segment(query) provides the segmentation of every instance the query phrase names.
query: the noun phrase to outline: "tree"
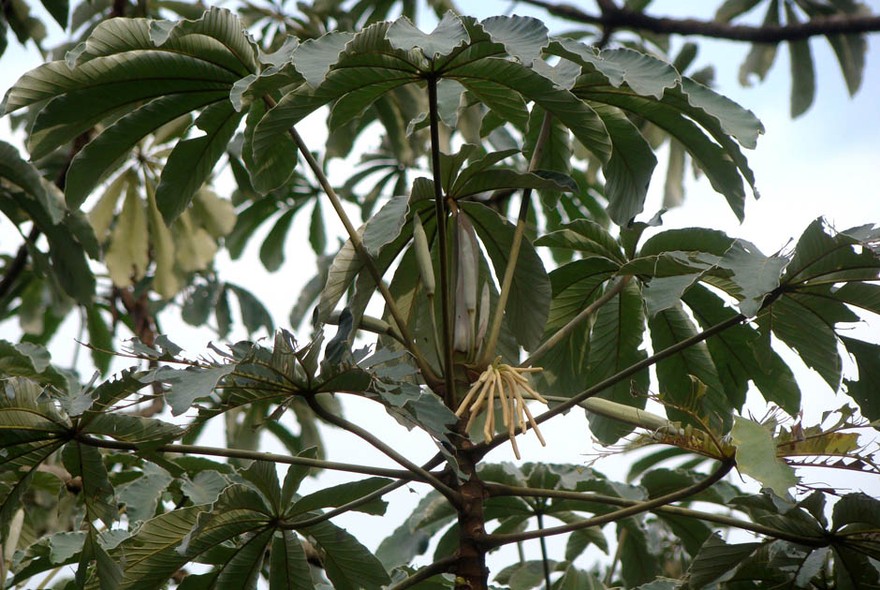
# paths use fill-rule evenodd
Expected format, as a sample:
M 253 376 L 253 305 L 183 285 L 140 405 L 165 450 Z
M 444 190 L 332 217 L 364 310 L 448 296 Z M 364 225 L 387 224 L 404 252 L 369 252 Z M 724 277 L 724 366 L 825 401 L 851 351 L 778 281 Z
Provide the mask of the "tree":
M 645 2 L 602 3 L 598 17 L 541 2 L 549 11 L 599 28 L 557 38 L 535 17 L 501 16 L 480 20 L 455 13 L 447 2 L 430 2 L 438 24 L 428 33 L 416 28 L 416 3 L 241 4 L 237 12 L 180 3 L 86 3 L 72 11 L 53 1 L 43 5 L 74 37 L 65 56 L 24 74 L 5 96 L 2 112 L 27 130 L 28 161 L 11 144 L 0 144 L 0 208 L 26 240 L 17 254 L 3 257 L 0 318 L 18 318 L 26 333 L 18 341 L 0 340 L 0 520 L 6 584 L 13 587 L 72 570 L 56 587 L 305 588 L 488 588 L 487 553 L 509 545 L 540 539 L 543 555 L 491 573 L 492 584 L 513 588 L 880 587 L 880 501 L 862 493 L 840 493 L 799 478 L 814 465 L 874 474 L 880 471 L 858 433 L 877 426 L 880 345 L 846 335 L 846 326 L 880 310 L 880 231 L 872 224 L 840 230 L 818 218 L 788 252 L 764 255 L 752 244 L 712 228 L 666 229 L 643 211 L 660 144 L 669 143 L 668 193 L 679 198 L 689 160 L 740 218 L 756 180 L 742 150 L 753 147 L 764 128 L 753 113 L 710 89 L 705 71 L 686 76 L 696 45 L 664 61 L 665 34 L 745 30 L 727 23 L 760 3 L 725 1 L 714 22 L 659 20 L 644 14 Z M 789 43 L 793 66 L 792 115 L 809 108 L 814 84 L 806 36 L 827 34 L 852 92 L 861 80 L 866 33 L 877 29 L 876 18 L 855 2 L 772 2 L 763 26 L 743 40 Z M 261 226 L 272 225 L 260 248 L 261 263 L 275 271 L 284 265 L 282 246 L 299 211 L 310 213 L 309 241 L 320 263 L 290 314 L 294 332 L 281 328 L 245 285 L 228 282 L 213 265 L 219 247 L 238 257 Z M 580 465 L 491 461 L 490 451 L 534 435 L 567 412 L 580 412 L 597 442 L 627 450 L 648 448 L 622 482 Z M 386 494 L 407 484 L 425 491 L 417 508 L 374 552 L 332 520 L 350 511 L 384 515 Z M 436 443 L 437 454 L 423 463 L 345 411 L 341 397 L 368 399 Z M 815 425 L 798 420 L 803 394 L 779 347 L 790 347 L 833 388 L 851 399 Z M 175 308 L 191 325 L 210 325 L 222 341 L 235 321 L 272 338 L 216 343 L 201 357 L 188 356 L 160 326 Z M 96 372 L 90 380 L 51 361 L 52 339 L 66 315 L 78 313 Z M 396 468 L 342 462 L 322 454 L 319 422 L 346 430 L 394 461 Z M 38 36 L 39 28 L 20 0 L 3 17 L 21 41 Z M 350 480 L 305 494 L 300 484 L 318 469 L 348 472 Z M 328 204 L 345 228 L 346 240 L 331 257 L 322 213 Z M 305 118 L 325 109 L 328 140 L 319 146 L 299 132 Z M 755 45 L 743 71 L 765 75 L 776 46 Z M 333 158 L 355 159 L 357 170 L 339 181 L 326 171 Z M 757 420 L 744 406 L 749 387 L 760 393 L 768 411 Z M 590 546 L 615 555 L 590 570 L 579 558 Z M 358 153 L 357 138 L 382 135 L 376 152 Z M 543 540 L 566 534 L 565 550 L 551 556 Z M 216 170 L 229 170 L 235 189 L 222 196 Z M 734 470 L 758 482 L 760 492 L 726 478 Z M 227 444 L 199 444 L 218 423 Z M 265 453 L 260 443 L 271 436 L 286 452 Z M 856 362 L 856 374 L 844 373 L 843 350 Z M 357 228 L 351 205 L 359 206 L 365 223 Z M 113 357 L 132 365 L 111 374 Z

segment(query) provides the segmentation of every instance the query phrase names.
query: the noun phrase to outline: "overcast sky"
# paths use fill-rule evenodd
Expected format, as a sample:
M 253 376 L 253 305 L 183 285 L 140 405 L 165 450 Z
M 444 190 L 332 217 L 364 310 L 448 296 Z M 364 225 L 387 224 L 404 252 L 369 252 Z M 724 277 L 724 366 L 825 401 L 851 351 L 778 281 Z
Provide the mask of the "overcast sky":
M 766 82 L 751 88 L 742 88 L 737 81 L 738 69 L 748 47 L 727 42 L 700 40 L 699 64 L 716 66 L 716 90 L 755 112 L 767 128 L 756 149 L 746 154 L 755 172 L 762 199 L 746 203 L 746 221 L 740 226 L 721 195 L 714 192 L 706 181 L 689 182 L 686 205 L 664 215 L 665 228 L 699 225 L 723 229 L 732 235 L 752 240 L 767 254 L 785 247 L 815 218 L 822 215 L 840 229 L 880 220 L 880 52 L 877 37 L 870 40 L 866 71 L 861 90 L 853 99 L 848 96 L 839 68 L 829 45 L 822 38 L 811 41 L 816 66 L 818 87 L 814 106 L 796 121 L 789 118 L 789 83 L 787 48 L 782 47 Z M 300 284 L 312 275 L 303 243 L 292 240 L 287 243 L 288 263 L 278 274 L 263 273 L 256 260 L 257 248 L 251 247 L 241 262 L 230 262 L 223 257 L 222 267 L 269 305 L 278 324 L 283 326 Z M 582 420 L 567 420 L 565 427 L 544 429 L 550 447 L 542 450 L 529 434 L 520 445 L 526 460 L 583 463 L 595 452 Z M 10 37 L 10 46 L 0 62 L 0 92 L 5 93 L 20 74 L 42 62 L 33 47 L 22 48 Z M 797 371 L 805 396 L 822 402 L 808 405 L 808 416 L 844 403 L 845 397 L 834 398 L 826 385 L 810 370 Z M 334 431 L 329 456 L 346 461 L 389 464 L 358 441 Z M 373 405 L 359 400 L 349 407 L 349 415 L 375 420 L 372 430 L 393 429 L 395 424 Z M 425 436 L 400 434 L 400 445 L 419 459 L 431 456 L 435 450 Z M 662 16 L 682 6 L 710 12 L 718 2 L 687 2 L 655 2 L 651 13 Z M 183 337 L 199 353 L 211 335 L 165 324 L 165 330 Z M 0 252 L 7 254 L 18 248 L 21 239 L 4 219 L 0 224 Z M 659 208 L 664 166 L 662 153 L 646 214 L 652 214 Z M 505 11 L 506 2 L 459 3 L 479 6 L 481 17 Z M 877 341 L 880 326 L 876 320 L 857 328 L 858 336 Z M 849 484 L 880 496 L 880 482 L 862 479 Z M 424 489 L 397 492 L 397 502 L 413 505 Z M 0 138 L 20 146 L 20 138 L 11 136 L 5 118 L 0 121 Z M 489 460 L 513 460 L 513 455 L 505 448 L 491 454 Z M 292 235 L 305 236 L 307 219 L 300 215 Z M 522 5 L 517 13 L 541 15 Z M 69 337 L 57 347 L 73 346 Z M 350 525 L 360 527 L 361 519 L 352 518 Z M 48 23 L 55 36 L 58 28 Z M 588 9 L 593 3 L 579 2 Z M 2 330 L 14 327 L 7 322 Z

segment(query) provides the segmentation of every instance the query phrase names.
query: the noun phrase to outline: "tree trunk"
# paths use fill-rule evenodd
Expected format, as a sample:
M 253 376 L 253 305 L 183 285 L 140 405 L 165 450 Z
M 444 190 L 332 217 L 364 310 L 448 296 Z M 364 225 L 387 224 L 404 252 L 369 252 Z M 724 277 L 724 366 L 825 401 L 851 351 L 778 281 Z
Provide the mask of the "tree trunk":
M 472 445 L 469 440 L 465 440 L 458 455 L 459 466 L 463 472 L 469 475 L 469 479 L 461 485 L 460 490 L 462 502 L 458 513 L 459 535 L 459 548 L 455 586 L 456 590 L 485 590 L 488 585 L 488 571 L 485 558 L 486 554 L 479 540 L 485 533 L 485 524 L 483 511 L 484 487 L 476 472 L 476 466 L 469 450 Z

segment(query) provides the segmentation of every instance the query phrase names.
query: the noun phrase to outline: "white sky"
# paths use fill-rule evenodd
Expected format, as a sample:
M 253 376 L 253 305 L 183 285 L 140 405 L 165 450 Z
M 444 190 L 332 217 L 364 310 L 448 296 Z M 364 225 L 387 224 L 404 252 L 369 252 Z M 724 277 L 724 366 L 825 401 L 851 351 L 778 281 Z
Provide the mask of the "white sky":
M 700 225 L 718 228 L 756 243 L 766 254 L 787 246 L 814 219 L 823 214 L 839 229 L 880 220 L 880 53 L 877 36 L 870 40 L 863 86 L 854 99 L 848 96 L 835 58 L 827 42 L 816 38 L 811 44 L 817 69 L 818 90 L 813 108 L 794 122 L 789 119 L 789 83 L 787 49 L 782 47 L 765 84 L 743 89 L 737 81 L 738 68 L 747 51 L 747 46 L 700 39 L 699 65 L 716 65 L 716 90 L 754 111 L 767 128 L 755 151 L 747 153 L 763 198 L 747 202 L 745 222 L 740 226 L 721 195 L 714 192 L 705 180 L 689 183 L 686 205 L 664 215 L 664 228 Z M 313 273 L 311 250 L 306 241 L 308 216 L 299 215 L 290 235 L 304 238 L 287 241 L 287 264 L 276 274 L 265 273 L 256 256 L 261 239 L 253 239 L 242 260 L 231 262 L 224 254 L 220 259 L 221 275 L 248 288 L 268 305 L 278 325 L 283 325 L 300 287 Z M 527 461 L 584 463 L 596 453 L 579 411 L 556 426 L 542 429 L 549 445 L 543 450 L 530 434 L 519 444 Z M 374 432 L 394 432 L 395 445 L 417 461 L 429 458 L 435 449 L 427 437 L 402 431 L 377 405 L 354 398 L 347 403 L 346 415 L 368 423 Z M 424 487 L 404 488 L 388 498 L 395 508 L 379 527 L 375 518 L 356 516 L 341 518 L 338 522 L 354 531 L 372 548 L 404 518 L 403 506 L 413 506 L 425 491 Z M 336 460 L 394 466 L 359 440 L 336 430 L 326 430 L 329 456 Z M 813 372 L 801 367 L 798 375 L 807 404 L 807 417 L 816 420 L 820 411 L 843 405 L 846 397 L 835 397 Z M 19 75 L 42 62 L 33 47 L 22 50 L 10 36 L 10 45 L 0 67 L 0 92 L 5 93 Z M 880 482 L 870 478 L 805 472 L 807 480 L 858 488 L 880 497 Z M 164 329 L 194 354 L 203 351 L 212 334 L 165 322 Z M 60 363 L 70 362 L 77 325 L 69 325 L 52 346 Z M 13 253 L 22 240 L 5 219 L 0 222 L 0 252 Z M 649 217 L 659 207 L 664 165 L 662 156 L 646 212 Z M 479 6 L 480 17 L 505 12 L 506 2 L 460 3 Z M 683 2 L 655 1 L 651 13 L 658 15 L 681 11 Z M 875 319 L 856 328 L 857 336 L 877 341 L 879 322 Z M 0 118 L 0 139 L 20 145 L 20 139 L 11 135 L 6 120 Z M 619 457 L 599 463 L 600 469 L 621 473 L 613 464 L 630 463 Z M 710 13 L 717 3 L 689 2 L 687 8 Z M 513 460 L 513 454 L 503 447 L 489 456 L 489 460 Z M 7 322 L 0 329 L 9 339 L 17 327 Z M 345 475 L 327 474 L 321 482 L 347 480 Z M 541 15 L 521 6 L 517 13 Z M 537 556 L 537 542 L 526 551 Z M 57 25 L 49 24 L 53 36 L 59 34 Z M 311 480 L 305 485 L 313 489 L 317 484 Z M 593 3 L 581 2 L 589 10 Z M 877 2 L 868 2 L 877 11 Z M 785 357 L 799 363 L 791 354 Z

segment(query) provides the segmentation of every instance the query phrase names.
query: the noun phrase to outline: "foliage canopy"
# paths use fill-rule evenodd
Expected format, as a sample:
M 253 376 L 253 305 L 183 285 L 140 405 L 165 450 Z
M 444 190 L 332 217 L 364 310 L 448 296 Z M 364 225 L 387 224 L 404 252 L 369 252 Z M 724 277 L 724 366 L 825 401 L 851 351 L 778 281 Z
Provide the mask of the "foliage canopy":
M 74 9 L 46 0 L 43 5 L 77 41 L 14 83 L 0 111 L 26 130 L 29 159 L 0 142 L 0 209 L 26 240 L 20 254 L 1 258 L 0 319 L 18 318 L 24 336 L 0 342 L 0 527 L 7 587 L 28 586 L 60 571 L 75 572 L 60 588 L 459 588 L 601 588 L 880 587 L 880 502 L 862 493 L 836 494 L 804 483 L 802 473 L 815 465 L 880 475 L 858 434 L 880 421 L 880 345 L 844 334 L 846 326 L 880 310 L 880 229 L 871 224 L 840 230 L 817 218 L 786 252 L 765 255 L 752 243 L 712 228 L 663 229 L 658 215 L 645 220 L 646 197 L 661 144 L 669 145 L 668 197 L 680 196 L 689 164 L 705 176 L 740 220 L 756 182 L 745 155 L 765 129 L 753 113 L 713 90 L 705 71 L 686 75 L 697 47 L 660 59 L 669 41 L 649 35 L 611 44 L 615 25 L 581 35 L 553 36 L 541 20 L 524 16 L 470 17 L 433 1 L 434 29 L 419 29 L 415 2 L 316 2 L 312 5 L 242 3 L 238 11 L 178 3 L 86 3 Z M 309 242 L 320 264 L 288 318 L 297 333 L 312 309 L 309 339 L 282 328 L 249 290 L 218 273 L 214 258 L 221 247 L 237 258 L 265 225 L 259 258 L 269 271 L 284 267 L 284 244 L 299 212 L 310 215 Z M 598 444 L 650 450 L 633 463 L 626 482 L 579 465 L 489 461 L 491 450 L 532 435 L 566 412 L 580 412 Z M 346 511 L 385 515 L 385 495 L 406 484 L 428 490 L 412 514 L 373 551 L 332 520 Z M 437 454 L 423 463 L 344 411 L 343 396 L 365 397 L 436 442 Z M 846 392 L 854 404 L 828 411 L 822 424 L 802 423 L 803 394 L 779 347 L 789 347 L 834 390 Z M 174 308 L 189 324 L 212 327 L 223 341 L 236 321 L 268 338 L 212 344 L 208 354 L 191 358 L 159 326 Z M 86 381 L 73 368 L 54 365 L 47 348 L 65 316 L 79 312 L 96 374 Z M 396 468 L 344 463 L 323 454 L 319 422 L 345 429 L 388 456 Z M 784 8 L 785 23 L 862 14 L 855 2 L 772 2 L 765 25 Z M 810 107 L 814 82 L 806 40 L 792 38 L 793 116 Z M 852 92 L 863 70 L 864 33 L 828 33 Z M 522 559 L 488 575 L 488 552 L 540 538 L 542 559 Z M 300 485 L 320 468 L 348 472 L 351 480 L 306 494 Z M 22 1 L 5 19 L 20 40 L 39 37 Z M 299 130 L 315 112 L 326 116 L 327 141 L 317 146 Z M 330 245 L 323 217 L 328 204 L 348 234 L 340 248 Z M 774 54 L 757 44 L 742 69 L 763 77 Z M 722 25 L 760 3 L 727 1 L 715 19 Z M 744 407 L 751 386 L 770 409 L 758 420 Z M 334 157 L 357 162 L 341 183 L 326 171 Z M 582 556 L 590 547 L 615 556 L 587 570 Z M 544 538 L 567 534 L 563 553 L 548 555 Z M 761 484 L 758 492 L 725 478 L 733 469 Z M 648 2 L 630 2 L 603 14 L 641 14 Z M 224 430 L 226 445 L 203 446 L 215 424 Z M 359 137 L 382 137 L 374 152 L 359 153 Z M 262 438 L 274 437 L 284 453 L 261 452 Z M 222 196 L 221 168 L 231 173 L 233 194 Z M 858 375 L 844 373 L 843 352 L 855 360 Z M 756 535 L 745 543 L 725 536 L 735 529 Z M 111 373 L 114 355 L 132 366 Z M 358 205 L 364 224 L 350 218 Z

